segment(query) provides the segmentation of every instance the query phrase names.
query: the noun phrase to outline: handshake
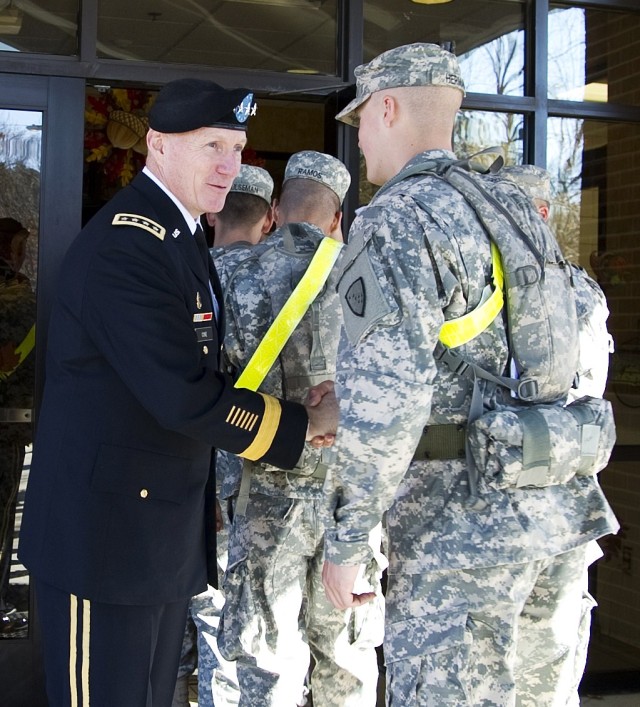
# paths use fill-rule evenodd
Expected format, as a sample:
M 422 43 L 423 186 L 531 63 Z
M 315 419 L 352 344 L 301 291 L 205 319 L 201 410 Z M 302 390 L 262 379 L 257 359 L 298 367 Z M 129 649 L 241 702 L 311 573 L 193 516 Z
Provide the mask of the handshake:
M 316 448 L 328 447 L 333 444 L 338 424 L 339 410 L 335 394 L 333 381 L 327 380 L 309 389 L 305 406 L 309 421 L 307 432 L 306 441 Z

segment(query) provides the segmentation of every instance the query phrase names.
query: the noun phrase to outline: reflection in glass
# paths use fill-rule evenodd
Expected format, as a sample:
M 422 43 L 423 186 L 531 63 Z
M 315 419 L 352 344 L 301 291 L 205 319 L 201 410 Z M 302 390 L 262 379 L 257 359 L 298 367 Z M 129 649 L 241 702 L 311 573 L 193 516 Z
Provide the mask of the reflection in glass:
M 443 45 L 458 56 L 467 92 L 515 95 L 523 95 L 524 40 L 524 3 L 511 0 L 457 0 L 448 4 L 430 5 L 411 3 L 406 0 L 364 0 L 364 60 L 369 61 L 382 52 L 394 47 L 415 42 L 429 42 Z
M 522 114 L 481 111 L 461 110 L 458 115 L 454 131 L 454 150 L 459 157 L 471 156 L 487 148 L 495 147 L 500 149 L 499 154 L 504 156 L 506 164 L 522 164 L 523 150 L 523 118 Z M 496 158 L 497 154 L 489 154 L 486 161 L 492 161 Z
M 190 0 L 178 3 L 167 0 L 136 4 L 134 12 L 130 0 L 100 0 L 98 20 L 98 55 L 105 58 L 195 64 L 209 66 L 269 70 L 281 72 L 315 73 L 336 75 L 337 0 Z
M 24 494 L 31 455 L 33 398 L 34 394 L 37 248 L 39 223 L 40 155 L 42 115 L 36 112 L 0 110 L 0 639 L 23 638 L 28 632 L 29 584 L 26 570 L 18 564 L 15 554 Z
M 78 29 L 77 22 L 79 11 L 79 0 L 7 0 L 0 0 L 0 51 L 16 51 L 20 52 L 74 56 L 78 54 Z
M 637 69 L 640 58 L 640 47 L 637 39 L 640 28 L 640 13 L 620 12 L 574 7 L 568 8 L 558 4 L 552 4 L 548 22 L 549 47 L 548 60 L 548 92 L 550 98 L 560 100 L 610 102 L 633 105 L 640 105 L 640 95 L 637 89 Z

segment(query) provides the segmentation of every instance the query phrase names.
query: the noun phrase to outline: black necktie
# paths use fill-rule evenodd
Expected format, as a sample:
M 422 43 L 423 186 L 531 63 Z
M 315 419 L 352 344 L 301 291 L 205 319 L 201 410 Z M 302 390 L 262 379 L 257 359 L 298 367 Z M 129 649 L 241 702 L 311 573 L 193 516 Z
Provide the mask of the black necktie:
M 194 234 L 197 245 L 201 256 L 205 263 L 207 271 L 208 273 L 209 267 L 209 251 L 207 246 L 206 241 L 202 227 L 198 223 Z

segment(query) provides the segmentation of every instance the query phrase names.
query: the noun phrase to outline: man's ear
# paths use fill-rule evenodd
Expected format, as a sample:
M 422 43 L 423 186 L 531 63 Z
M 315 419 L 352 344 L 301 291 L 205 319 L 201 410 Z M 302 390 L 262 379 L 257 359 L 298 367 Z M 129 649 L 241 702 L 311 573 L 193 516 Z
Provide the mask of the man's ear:
M 147 133 L 146 140 L 147 146 L 149 150 L 158 153 L 162 153 L 164 148 L 163 134 L 153 129 L 149 129 Z
M 209 212 L 205 214 L 206 220 L 209 227 L 214 228 L 216 224 L 216 214 L 214 213 L 209 213 Z
M 383 117 L 383 121 L 385 126 L 389 127 L 395 120 L 397 116 L 397 101 L 393 96 L 389 95 L 385 95 L 382 99 Z
M 281 224 L 281 219 L 279 203 L 278 199 L 274 198 L 272 202 L 272 214 L 276 228 L 283 224 Z
M 274 211 L 273 207 L 269 207 L 265 215 L 261 230 L 263 235 L 267 235 L 272 229 L 274 222 Z
M 341 224 L 342 224 L 342 218 L 343 214 L 341 210 L 335 213 L 333 218 L 331 222 L 330 228 L 326 235 L 340 242 L 344 241 Z

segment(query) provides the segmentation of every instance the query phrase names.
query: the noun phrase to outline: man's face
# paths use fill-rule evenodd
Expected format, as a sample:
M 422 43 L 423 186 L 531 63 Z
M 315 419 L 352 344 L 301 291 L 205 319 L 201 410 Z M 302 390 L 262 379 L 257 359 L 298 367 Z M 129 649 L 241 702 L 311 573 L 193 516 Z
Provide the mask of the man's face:
M 162 146 L 156 155 L 161 174 L 158 175 L 167 187 L 194 217 L 207 212 L 219 212 L 222 208 L 233 181 L 240 171 L 242 150 L 246 144 L 245 131 L 212 127 L 207 127 L 185 133 L 159 134 Z

